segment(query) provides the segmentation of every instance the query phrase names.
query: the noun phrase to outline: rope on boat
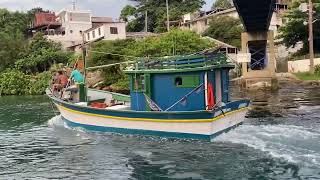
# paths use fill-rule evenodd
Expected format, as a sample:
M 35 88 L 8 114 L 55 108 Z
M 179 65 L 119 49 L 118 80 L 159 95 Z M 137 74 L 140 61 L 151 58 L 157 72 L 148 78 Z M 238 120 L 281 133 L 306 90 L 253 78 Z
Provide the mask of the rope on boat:
M 129 55 L 124 55 L 112 53 L 98 51 L 88 50 L 90 52 L 101 54 L 111 55 L 123 57 L 134 58 L 138 59 L 142 57 L 131 56 Z
M 117 63 L 104 65 L 91 67 L 86 68 L 86 70 L 92 70 L 104 68 L 110 67 L 123 64 L 135 63 L 137 61 L 127 61 L 125 62 Z
M 100 54 L 112 55 L 117 56 L 129 58 L 142 59 L 144 58 L 153 59 L 166 58 L 164 59 L 176 57 L 180 55 L 166 56 L 152 56 L 140 57 L 128 55 L 119 54 L 106 52 L 96 51 L 92 50 L 88 50 L 88 52 L 90 52 Z M 210 50 L 214 49 L 216 48 L 210 48 L 200 51 L 192 53 L 185 55 L 183 55 L 184 57 L 193 56 L 198 54 L 202 54 Z
M 191 91 L 183 97 L 168 108 L 164 111 L 166 112 L 174 107 L 181 102 L 185 100 L 186 100 L 187 96 L 188 97 L 195 92 L 199 90 L 200 90 L 200 88 L 205 84 L 203 83 Z

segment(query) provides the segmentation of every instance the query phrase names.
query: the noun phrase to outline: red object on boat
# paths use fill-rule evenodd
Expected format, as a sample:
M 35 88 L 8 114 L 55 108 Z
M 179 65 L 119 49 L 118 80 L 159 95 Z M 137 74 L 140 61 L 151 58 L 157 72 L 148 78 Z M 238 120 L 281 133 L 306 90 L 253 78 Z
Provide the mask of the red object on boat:
M 108 106 L 104 103 L 95 102 L 91 104 L 90 107 L 102 109 L 106 108 Z
M 212 83 L 208 83 L 208 88 L 207 92 L 208 100 L 207 105 L 208 103 L 208 109 L 210 110 L 214 107 L 215 103 L 215 98 L 213 93 L 214 91 Z

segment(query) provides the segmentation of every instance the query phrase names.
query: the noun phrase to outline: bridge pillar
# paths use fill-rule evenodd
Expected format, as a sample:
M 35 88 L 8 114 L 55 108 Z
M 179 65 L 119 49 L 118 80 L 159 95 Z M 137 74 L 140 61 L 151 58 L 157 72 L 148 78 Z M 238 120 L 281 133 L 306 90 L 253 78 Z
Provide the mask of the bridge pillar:
M 268 31 L 264 32 L 246 32 L 242 33 L 241 37 L 242 53 L 251 53 L 251 61 L 242 63 L 242 83 L 245 88 L 253 88 L 258 87 L 258 88 L 262 87 L 274 89 L 278 87 L 276 76 L 275 48 L 274 41 L 274 35 L 273 31 Z

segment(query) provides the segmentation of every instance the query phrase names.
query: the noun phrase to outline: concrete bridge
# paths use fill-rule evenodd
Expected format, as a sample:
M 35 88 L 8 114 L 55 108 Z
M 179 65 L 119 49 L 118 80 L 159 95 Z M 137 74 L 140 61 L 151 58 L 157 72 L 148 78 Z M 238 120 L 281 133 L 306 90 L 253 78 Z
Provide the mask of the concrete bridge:
M 271 20 L 274 10 L 276 0 L 233 0 L 235 6 L 239 14 L 241 20 L 244 26 L 245 30 L 241 37 L 242 41 L 242 53 L 251 53 L 251 60 L 242 63 L 242 67 L 243 83 L 245 87 L 249 87 L 253 84 L 260 82 L 264 82 L 268 86 L 274 87 L 277 86 L 276 76 L 275 69 L 276 65 L 275 60 L 274 33 L 269 28 Z

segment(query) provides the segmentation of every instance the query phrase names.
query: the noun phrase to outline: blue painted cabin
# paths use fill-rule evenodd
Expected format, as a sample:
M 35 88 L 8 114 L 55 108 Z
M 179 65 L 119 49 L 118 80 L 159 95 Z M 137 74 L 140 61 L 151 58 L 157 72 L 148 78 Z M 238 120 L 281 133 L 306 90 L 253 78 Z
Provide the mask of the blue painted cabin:
M 208 93 L 211 89 L 207 86 L 212 86 L 211 91 L 213 95 L 214 104 L 222 102 L 229 103 L 229 70 L 233 68 L 234 66 L 227 63 L 226 58 L 223 54 L 216 54 L 208 56 L 204 55 L 186 56 L 179 56 L 171 58 L 154 60 L 149 62 L 143 61 L 138 62 L 135 68 L 124 71 L 130 76 L 131 105 L 131 109 L 137 111 L 149 111 L 154 110 L 150 104 L 150 98 L 152 103 L 156 104 L 161 110 L 174 111 L 189 111 L 208 110 L 210 103 L 210 93 Z

